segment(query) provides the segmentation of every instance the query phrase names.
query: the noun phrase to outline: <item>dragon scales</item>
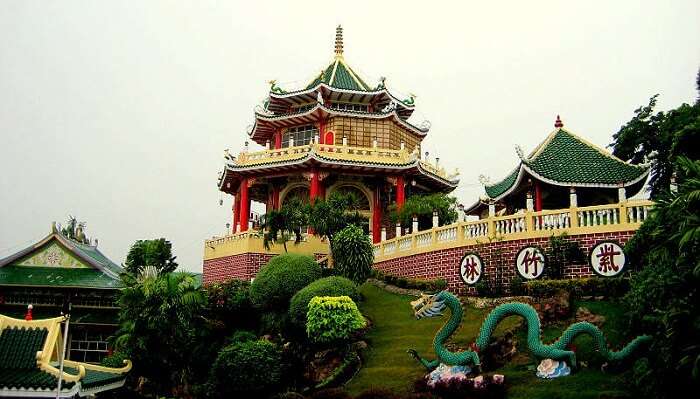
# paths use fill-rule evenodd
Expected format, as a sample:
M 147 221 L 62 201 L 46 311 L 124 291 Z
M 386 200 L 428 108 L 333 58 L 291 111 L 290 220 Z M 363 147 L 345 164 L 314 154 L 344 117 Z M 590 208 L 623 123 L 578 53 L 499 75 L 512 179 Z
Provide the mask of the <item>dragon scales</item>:
M 527 321 L 527 342 L 529 350 L 537 357 L 541 359 L 567 360 L 572 367 L 576 367 L 576 357 L 574 351 L 566 349 L 578 335 L 587 334 L 591 336 L 598 350 L 609 361 L 617 361 L 625 359 L 641 346 L 650 342 L 651 337 L 646 335 L 637 337 L 619 351 L 613 351 L 609 349 L 605 338 L 601 330 L 596 326 L 588 322 L 577 322 L 568 327 L 557 341 L 548 345 L 542 343 L 540 336 L 540 320 L 538 314 L 532 306 L 519 302 L 508 303 L 497 306 L 488 314 L 481 327 L 479 335 L 475 343 L 476 351 L 470 350 L 458 352 L 452 352 L 445 347 L 445 343 L 460 325 L 464 313 L 459 299 L 451 293 L 446 291 L 442 291 L 434 295 L 423 295 L 415 301 L 411 302 L 417 319 L 438 316 L 447 306 L 451 311 L 451 316 L 436 334 L 433 343 L 434 350 L 438 358 L 431 361 L 424 359 L 413 349 L 407 351 L 430 371 L 434 369 L 441 363 L 449 365 L 463 365 L 481 367 L 478 353 L 485 349 L 496 327 L 501 320 L 512 315 L 519 315 Z

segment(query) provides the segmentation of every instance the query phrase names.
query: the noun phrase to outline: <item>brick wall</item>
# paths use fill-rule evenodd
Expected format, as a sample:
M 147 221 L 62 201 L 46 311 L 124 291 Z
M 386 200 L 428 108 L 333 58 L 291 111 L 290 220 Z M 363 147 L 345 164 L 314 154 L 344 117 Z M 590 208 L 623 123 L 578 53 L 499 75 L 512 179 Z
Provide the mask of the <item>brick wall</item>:
M 203 284 L 208 285 L 213 283 L 222 282 L 230 279 L 249 280 L 255 276 L 261 267 L 278 254 L 262 253 L 245 253 L 243 254 L 234 255 L 218 258 L 204 260 L 203 267 Z M 315 254 L 317 260 L 327 255 L 324 254 Z
M 507 287 L 513 277 L 517 275 L 515 264 L 515 256 L 522 247 L 530 245 L 538 246 L 546 251 L 548 246 L 548 238 L 506 241 L 459 247 L 397 258 L 375 263 L 374 267 L 388 274 L 403 277 L 431 279 L 442 278 L 446 280 L 451 291 L 463 294 L 475 294 L 475 288 L 468 286 L 460 279 L 460 262 L 463 256 L 470 251 L 478 254 L 483 262 L 484 269 L 482 279 L 490 279 L 500 282 L 503 287 Z M 584 263 L 566 266 L 563 271 L 565 278 L 573 278 L 590 276 L 594 274 L 588 263 L 588 255 L 592 247 L 601 241 L 612 240 L 624 245 L 635 231 L 577 235 L 567 237 L 578 242 L 585 256 Z

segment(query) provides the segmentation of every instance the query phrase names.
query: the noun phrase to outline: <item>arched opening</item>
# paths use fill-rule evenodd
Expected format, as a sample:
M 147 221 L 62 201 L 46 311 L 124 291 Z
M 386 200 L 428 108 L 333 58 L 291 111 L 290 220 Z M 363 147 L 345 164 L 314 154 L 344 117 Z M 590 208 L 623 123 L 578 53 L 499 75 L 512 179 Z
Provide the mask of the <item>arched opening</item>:
M 283 192 L 281 195 L 280 204 L 283 205 L 292 198 L 298 198 L 301 202 L 308 203 L 310 197 L 309 188 L 305 185 L 296 185 Z
M 341 182 L 333 186 L 329 189 L 329 196 L 336 192 L 346 194 L 350 194 L 356 197 L 358 201 L 358 211 L 363 217 L 362 225 L 360 226 L 366 234 L 369 234 L 369 230 L 371 225 L 372 211 L 371 193 L 368 192 L 366 188 L 352 183 L 345 183 Z

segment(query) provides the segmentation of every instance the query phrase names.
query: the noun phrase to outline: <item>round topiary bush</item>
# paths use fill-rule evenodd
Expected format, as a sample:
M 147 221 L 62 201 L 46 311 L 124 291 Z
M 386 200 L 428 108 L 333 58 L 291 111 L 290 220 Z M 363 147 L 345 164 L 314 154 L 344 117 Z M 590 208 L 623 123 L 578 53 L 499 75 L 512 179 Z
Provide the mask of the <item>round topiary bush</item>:
M 292 322 L 299 327 L 304 327 L 306 322 L 306 317 L 309 302 L 313 297 L 320 296 L 349 296 L 355 301 L 359 300 L 359 293 L 356 284 L 344 277 L 336 276 L 330 276 L 314 281 L 299 291 L 292 297 L 289 308 L 289 315 Z
M 363 284 L 371 274 L 374 257 L 373 246 L 369 236 L 359 227 L 354 225 L 351 225 L 346 227 L 334 236 L 332 242 L 332 253 L 334 264 L 334 268 L 337 269 L 339 275 L 346 277 L 358 284 Z
M 309 256 L 288 253 L 274 257 L 264 266 L 259 271 L 250 287 L 250 298 L 255 305 L 265 309 L 276 309 L 284 311 L 288 309 L 290 298 L 298 291 L 313 281 L 321 278 L 321 268 L 313 258 Z
M 279 387 L 282 375 L 281 365 L 282 361 L 282 354 L 277 346 L 266 340 L 238 342 L 230 345 L 221 350 L 211 369 L 209 379 L 209 385 L 211 397 L 235 397 L 241 394 L 263 394 L 268 393 Z

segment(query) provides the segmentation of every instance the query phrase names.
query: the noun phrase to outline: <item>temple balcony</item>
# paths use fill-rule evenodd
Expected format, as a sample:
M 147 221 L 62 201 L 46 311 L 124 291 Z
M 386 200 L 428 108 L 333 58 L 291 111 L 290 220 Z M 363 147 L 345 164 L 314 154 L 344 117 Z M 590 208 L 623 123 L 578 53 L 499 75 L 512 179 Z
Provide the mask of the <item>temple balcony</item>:
M 457 222 L 452 224 L 438 227 L 435 219 L 433 228 L 417 232 L 417 222 L 414 222 L 414 232 L 401 236 L 398 230 L 399 236 L 374 244 L 375 263 L 395 258 L 446 249 L 493 242 L 541 238 L 564 234 L 571 235 L 606 233 L 625 231 L 636 231 L 647 218 L 650 210 L 654 203 L 647 200 L 636 200 L 611 204 L 582 207 L 573 207 L 555 210 L 530 211 L 504 216 L 495 216 L 477 220 Z
M 279 242 L 275 243 L 270 243 L 269 249 L 265 249 L 264 242 L 263 231 L 259 230 L 249 230 L 249 231 L 231 234 L 221 237 L 215 237 L 205 241 L 204 250 L 204 258 L 205 262 L 208 260 L 243 254 L 266 254 L 275 255 L 285 253 L 285 248 L 283 244 Z M 301 242 L 295 244 L 293 239 L 286 243 L 288 253 L 297 253 L 306 254 L 314 256 L 326 255 L 330 252 L 327 240 L 324 240 L 314 235 L 304 234 Z
M 242 151 L 237 158 L 228 157 L 231 161 L 230 165 L 236 168 L 251 168 L 289 161 L 295 161 L 310 157 L 319 158 L 321 162 L 354 163 L 373 165 L 401 166 L 407 168 L 414 166 L 419 166 L 430 173 L 447 181 L 454 181 L 459 173 L 455 170 L 451 173 L 436 163 L 432 163 L 420 158 L 419 151 L 410 152 L 404 148 L 398 150 L 381 148 L 377 146 L 371 147 L 358 147 L 345 145 L 323 144 L 312 143 L 307 145 L 287 147 L 278 149 L 267 149 L 260 151 L 252 152 Z

